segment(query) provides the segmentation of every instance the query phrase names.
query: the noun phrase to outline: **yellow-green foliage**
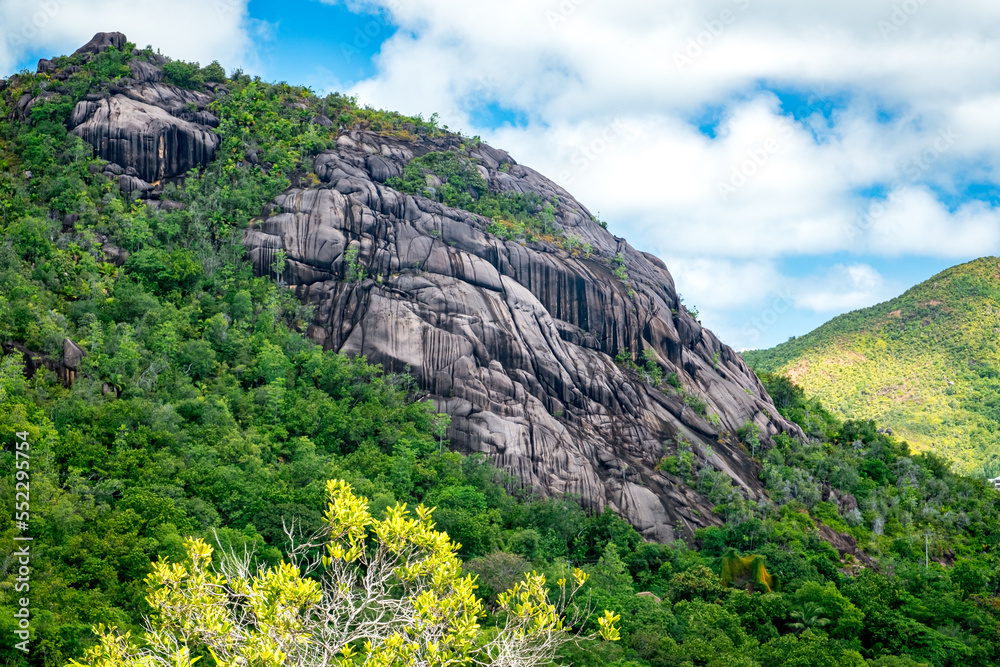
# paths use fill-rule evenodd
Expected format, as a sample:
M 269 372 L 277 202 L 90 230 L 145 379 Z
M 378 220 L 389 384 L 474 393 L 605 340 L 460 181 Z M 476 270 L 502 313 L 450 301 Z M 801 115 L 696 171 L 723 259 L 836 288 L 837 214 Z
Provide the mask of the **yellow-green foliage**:
M 947 270 L 893 300 L 839 317 L 811 333 L 768 350 L 748 352 L 744 356 L 758 372 L 774 372 L 786 375 L 842 418 L 872 420 L 891 429 L 918 450 L 931 450 L 953 459 L 958 471 L 992 473 L 1000 464 L 1000 351 L 996 343 L 1000 322 L 1000 258 L 988 257 Z
M 739 556 L 735 550 L 731 550 L 722 557 L 722 579 L 723 583 L 740 587 L 748 587 L 752 590 L 762 590 L 766 592 L 772 592 L 773 579 L 767 571 L 765 566 L 766 560 L 763 556 L 755 555 Z
M 277 667 L 287 664 L 369 665 L 375 667 L 417 665 L 458 667 L 513 659 L 516 664 L 532 665 L 548 662 L 567 637 L 562 610 L 589 578 L 581 569 L 574 569 L 571 582 L 558 580 L 559 600 L 550 602 L 545 576 L 534 572 L 497 599 L 507 619 L 502 627 L 485 629 L 479 624 L 486 614 L 472 575 L 463 576 L 458 546 L 446 533 L 435 530 L 430 510 L 421 504 L 412 515 L 402 503 L 388 510 L 383 520 L 369 513 L 369 499 L 355 495 L 347 481 L 333 480 L 326 483 L 329 500 L 324 519 L 330 531 L 320 559 L 300 558 L 309 548 L 293 550 L 293 561 L 252 572 L 248 562 L 227 554 L 213 566 L 213 548 L 199 538 L 186 541 L 187 561 L 178 564 L 160 560 L 146 580 L 153 615 L 142 647 L 133 643 L 131 635 L 98 625 L 99 645 L 87 650 L 84 663 L 93 667 L 144 667 L 160 664 L 189 667 L 199 660 L 198 653 L 207 652 L 218 667 L 254 666 Z M 606 612 L 598 621 L 600 636 L 609 641 L 619 640 L 618 615 Z M 320 656 L 339 656 L 314 662 Z

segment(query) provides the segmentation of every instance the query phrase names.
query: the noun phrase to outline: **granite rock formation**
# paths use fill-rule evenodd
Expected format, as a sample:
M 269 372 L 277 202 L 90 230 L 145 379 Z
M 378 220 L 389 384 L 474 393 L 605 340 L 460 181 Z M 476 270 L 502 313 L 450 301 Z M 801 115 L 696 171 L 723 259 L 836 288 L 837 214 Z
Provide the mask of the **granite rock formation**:
M 544 494 L 570 494 L 595 511 L 610 506 L 649 538 L 662 541 L 691 536 L 696 528 L 719 523 L 709 500 L 657 465 L 665 455 L 689 446 L 701 467 L 719 470 L 752 501 L 764 498 L 757 467 L 732 435 L 749 421 L 758 425 L 764 440 L 780 432 L 802 435 L 797 426 L 782 419 L 756 377 L 739 356 L 696 321 L 681 304 L 665 264 L 608 233 L 569 192 L 485 143 L 465 148 L 456 137 L 399 140 L 356 131 L 339 137 L 337 147 L 316 157 L 314 167 L 320 185 L 288 189 L 248 231 L 244 241 L 258 274 L 274 276 L 275 254 L 281 248 L 288 259 L 281 278 L 315 311 L 308 335 L 326 348 L 363 356 L 393 372 L 410 372 L 438 409 L 451 415 L 450 442 L 466 452 L 483 452 L 527 487 Z M 416 156 L 441 150 L 465 150 L 495 192 L 533 192 L 548 200 L 558 197 L 557 227 L 591 246 L 592 254 L 569 253 L 557 243 L 504 241 L 486 232 L 489 219 L 421 197 L 401 193 L 384 184 Z M 634 357 L 649 349 L 665 374 L 676 373 L 684 391 L 651 387 L 639 374 L 614 360 L 623 352 Z M 699 413 L 684 401 L 687 395 L 703 399 L 708 409 Z M 612 270 L 622 258 L 628 285 Z
M 320 345 L 349 354 L 362 354 L 392 372 L 410 372 L 424 395 L 452 417 L 449 436 L 455 448 L 485 454 L 527 488 L 542 494 L 570 494 L 595 511 L 610 507 L 628 519 L 649 539 L 668 541 L 721 521 L 696 482 L 659 469 L 663 456 L 690 449 L 699 470 L 723 473 L 699 477 L 736 487 L 747 499 L 766 502 L 756 465 L 733 434 L 750 421 L 760 429 L 763 442 L 782 431 L 802 435 L 797 426 L 782 419 L 758 379 L 735 352 L 702 327 L 682 305 L 665 264 L 609 234 L 571 194 L 502 151 L 452 135 L 433 138 L 410 131 L 406 140 L 357 131 L 340 135 L 335 148 L 314 157 L 314 178 L 303 178 L 269 205 L 245 235 L 246 250 L 258 273 L 285 281 L 315 313 L 307 333 Z M 108 164 L 92 166 L 127 190 L 155 200 L 160 189 L 155 182 L 180 175 L 211 160 L 219 142 L 209 105 L 219 87 L 198 93 L 164 83 L 161 57 L 148 57 L 130 64 L 130 77 L 118 80 L 109 91 L 90 94 L 73 111 L 69 129 L 90 143 Z M 507 242 L 488 232 L 489 219 L 421 197 L 402 193 L 386 184 L 411 160 L 431 151 L 456 151 L 475 164 L 493 192 L 532 193 L 558 204 L 554 224 L 575 246 L 560 241 L 559 235 L 531 243 Z M 654 387 L 627 361 L 647 354 L 674 383 Z M 127 44 L 123 34 L 100 34 L 79 52 L 89 54 Z M 51 91 L 20 99 L 16 113 L 24 115 Z M 282 276 L 272 276 L 278 249 L 288 258 Z M 107 260 L 122 264 L 125 253 L 106 245 Z M 260 164 L 258 152 L 248 150 L 245 164 Z M 313 123 L 332 128 L 329 117 L 315 116 Z M 174 202 L 152 201 L 158 209 L 180 206 Z
M 36 373 L 44 369 L 51 371 L 57 375 L 66 387 L 71 387 L 77 378 L 82 360 L 88 353 L 76 343 L 67 337 L 63 342 L 62 359 L 54 359 L 14 341 L 6 341 L 0 347 L 4 355 L 15 353 L 20 353 L 24 368 L 24 372 L 27 379 L 33 378 Z
M 148 60 L 135 60 L 130 63 L 131 76 L 118 81 L 110 92 L 89 95 L 74 108 L 70 121 L 70 130 L 94 147 L 97 156 L 128 171 L 135 170 L 118 179 L 124 191 L 148 193 L 158 181 L 180 176 L 211 161 L 220 139 L 211 129 L 218 125 L 218 119 L 206 109 L 214 97 L 209 93 L 187 90 L 165 83 L 162 65 L 168 61 L 160 56 L 153 56 Z M 128 39 L 121 33 L 99 33 L 76 53 L 89 57 L 113 46 L 119 50 L 125 47 Z M 26 99 L 18 107 L 25 116 L 35 99 Z M 50 66 L 51 60 L 39 63 L 39 71 Z
M 120 93 L 103 99 L 80 101 L 73 112 L 70 123 L 74 133 L 92 145 L 101 158 L 118 165 L 135 169 L 140 179 L 150 183 L 166 178 L 179 176 L 210 161 L 220 140 L 208 126 L 173 116 L 163 105 L 148 103 Z M 181 97 L 185 91 L 173 91 L 172 87 L 159 84 L 144 84 L 133 94 L 162 101 Z
M 99 32 L 86 44 L 75 51 L 73 55 L 86 54 L 97 54 L 111 47 L 122 50 L 128 41 L 126 36 L 120 32 Z

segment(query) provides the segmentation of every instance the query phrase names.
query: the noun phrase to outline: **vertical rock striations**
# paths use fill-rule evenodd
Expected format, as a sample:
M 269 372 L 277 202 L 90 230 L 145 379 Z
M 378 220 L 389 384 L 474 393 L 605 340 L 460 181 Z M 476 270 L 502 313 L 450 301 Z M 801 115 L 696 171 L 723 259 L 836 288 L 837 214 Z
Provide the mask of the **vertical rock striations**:
M 82 101 L 75 107 L 71 120 L 74 134 L 91 144 L 101 158 L 121 166 L 135 169 L 142 180 L 150 182 L 181 175 L 210 161 L 220 140 L 208 127 L 175 117 L 161 107 L 135 100 L 120 94 L 95 101 Z
M 116 81 L 110 92 L 90 94 L 74 108 L 69 124 L 73 132 L 94 147 L 96 155 L 128 173 L 121 181 L 122 190 L 148 192 L 156 181 L 181 176 L 210 162 L 221 139 L 210 129 L 218 125 L 218 119 L 206 109 L 213 99 L 210 93 L 187 90 L 164 83 L 163 65 L 168 60 L 160 56 L 151 56 L 149 60 L 132 60 L 129 64 L 130 76 Z M 128 39 L 121 33 L 99 33 L 74 54 L 89 58 L 112 47 L 119 50 L 124 49 Z M 39 71 L 55 67 L 52 61 L 39 62 Z M 28 99 L 20 113 L 26 115 L 34 99 Z M 66 77 L 56 72 L 55 79 Z
M 439 408 L 452 416 L 451 441 L 465 451 L 485 453 L 532 489 L 547 494 L 570 494 L 595 511 L 609 506 L 623 515 L 649 539 L 664 540 L 690 536 L 697 527 L 719 523 L 709 500 L 657 466 L 664 456 L 689 447 L 701 467 L 719 470 L 751 500 L 763 497 L 756 467 L 732 436 L 746 422 L 754 422 L 766 437 L 798 428 L 780 417 L 755 375 L 735 352 L 702 327 L 682 307 L 664 263 L 611 235 L 565 190 L 484 143 L 467 150 L 494 192 L 533 192 L 548 200 L 558 197 L 557 227 L 591 247 L 592 254 L 570 253 L 551 242 L 506 242 L 486 232 L 488 219 L 423 198 L 401 193 L 383 184 L 413 158 L 430 151 L 463 150 L 456 137 L 403 141 L 357 132 L 339 137 L 338 146 L 314 160 L 320 186 L 288 190 L 245 236 L 248 253 L 260 275 L 273 274 L 274 252 L 283 248 L 288 259 L 284 277 L 303 301 L 315 307 L 309 334 L 327 348 L 366 356 L 392 372 L 410 372 Z M 648 350 L 665 374 L 676 373 L 684 391 L 654 388 L 614 361 L 623 352 L 635 357 Z M 685 394 L 704 400 L 707 410 L 689 408 Z M 357 266 L 347 266 L 350 247 L 356 248 Z M 614 270 L 622 261 L 628 284 Z M 368 277 L 356 279 L 360 267 Z
M 750 501 L 764 499 L 757 468 L 733 434 L 748 423 L 756 424 L 764 441 L 780 432 L 802 433 L 780 417 L 760 383 L 739 356 L 693 319 L 681 305 L 666 265 L 608 233 L 569 192 L 486 144 L 463 145 L 460 137 L 396 139 L 357 131 L 339 136 L 337 147 L 314 158 L 315 186 L 288 189 L 245 234 L 246 249 L 259 275 L 272 275 L 276 252 L 283 248 L 287 260 L 283 278 L 315 312 L 308 334 L 327 348 L 368 357 L 392 372 L 411 372 L 423 392 L 452 417 L 450 439 L 463 451 L 484 453 L 528 488 L 543 494 L 570 494 L 595 511 L 609 506 L 632 522 L 647 538 L 663 541 L 692 536 L 697 527 L 719 523 L 710 498 L 723 485 L 735 486 Z M 110 92 L 91 94 L 74 108 L 69 127 L 109 163 L 102 170 L 125 190 L 156 198 L 155 181 L 179 176 L 210 161 L 219 143 L 210 95 L 163 83 L 162 57 L 131 62 L 130 78 L 119 80 Z M 532 243 L 507 242 L 486 231 L 491 220 L 423 197 L 400 193 L 385 183 L 402 174 L 408 162 L 432 151 L 455 151 L 473 163 L 493 193 L 533 193 L 556 206 L 554 234 Z M 659 468 L 664 456 L 689 451 L 698 474 L 679 476 Z M 98 34 L 80 53 L 125 47 L 124 34 Z M 17 113 L 24 115 L 51 91 L 20 100 Z M 672 380 L 654 388 L 647 381 L 659 374 Z M 312 122 L 332 127 L 330 118 L 315 116 Z M 638 373 L 634 360 L 655 373 Z M 442 179 L 428 176 L 429 184 L 440 188 Z

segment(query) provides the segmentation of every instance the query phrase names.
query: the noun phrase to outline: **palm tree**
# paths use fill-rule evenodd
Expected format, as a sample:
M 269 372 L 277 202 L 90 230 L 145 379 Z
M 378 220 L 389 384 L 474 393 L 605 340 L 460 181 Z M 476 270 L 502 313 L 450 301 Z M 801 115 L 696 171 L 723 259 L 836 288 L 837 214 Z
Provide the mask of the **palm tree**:
M 797 620 L 789 625 L 790 627 L 798 631 L 803 631 L 807 629 L 820 628 L 827 625 L 832 621 L 822 616 L 825 610 L 816 603 L 806 602 L 801 608 L 791 611 L 790 616 Z

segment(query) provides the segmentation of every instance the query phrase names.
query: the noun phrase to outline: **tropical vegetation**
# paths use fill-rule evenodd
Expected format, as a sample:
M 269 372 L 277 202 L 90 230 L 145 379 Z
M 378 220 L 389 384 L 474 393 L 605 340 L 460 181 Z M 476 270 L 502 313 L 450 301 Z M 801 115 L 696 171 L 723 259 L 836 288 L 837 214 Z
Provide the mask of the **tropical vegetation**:
M 723 473 L 681 443 L 661 466 L 713 501 L 716 518 L 689 543 L 652 544 L 612 512 L 587 513 L 571 498 L 536 499 L 482 458 L 449 452 L 444 439 L 448 419 L 418 397 L 410 378 L 320 348 L 303 333 L 311 314 L 280 282 L 280 273 L 255 277 L 240 248 L 243 229 L 277 193 L 312 173 L 312 159 L 349 127 L 406 136 L 444 132 L 432 122 L 364 108 L 345 98 L 188 64 L 171 66 L 170 81 L 195 88 L 224 83 L 212 105 L 223 141 L 214 161 L 165 193 L 184 207 L 160 210 L 121 192 L 86 145 L 65 129 L 75 102 L 127 75 L 129 60 L 154 56 L 130 47 L 91 58 L 57 58 L 56 68 L 81 68 L 62 82 L 25 71 L 0 95 L 0 372 L 0 495 L 9 509 L 15 501 L 16 439 L 30 443 L 31 651 L 15 649 L 16 576 L 11 557 L 20 527 L 6 523 L 0 535 L 6 559 L 0 573 L 0 661 L 10 665 L 122 664 L 160 651 L 186 622 L 235 624 L 232 594 L 256 614 L 234 645 L 193 638 L 177 664 L 281 664 L 292 650 L 274 641 L 317 620 L 301 611 L 326 599 L 320 589 L 330 568 L 372 561 L 395 536 L 424 547 L 444 573 L 442 594 L 422 599 L 421 615 L 443 604 L 473 612 L 480 627 L 439 626 L 445 649 L 472 656 L 517 624 L 517 603 L 539 609 L 580 586 L 558 615 L 541 613 L 543 635 L 563 623 L 570 641 L 558 641 L 555 663 L 628 667 L 877 665 L 884 667 L 1000 664 L 1000 495 L 981 480 L 963 477 L 940 455 L 913 452 L 905 441 L 870 420 L 845 420 L 783 376 L 765 378 L 781 414 L 802 424 L 806 437 L 765 437 L 750 423 L 737 434 L 759 467 L 767 498 L 750 502 Z M 403 664 L 431 645 L 398 629 L 365 648 L 363 636 L 327 664 Z M 545 214 L 476 190 L 434 187 L 436 195 L 466 207 L 496 206 L 501 218 Z M 68 338 L 86 351 L 71 387 L 39 363 L 29 379 L 25 360 L 58 359 Z M 427 188 L 427 171 L 471 174 L 459 155 L 429 158 L 404 174 L 401 189 Z M 680 384 L 631 359 L 622 359 L 655 383 Z M 955 278 L 966 296 L 978 298 L 984 281 Z M 301 562 L 293 535 L 319 535 Z M 987 358 L 969 347 L 964 372 L 988 379 L 970 359 Z M 16 110 L 24 94 L 40 95 L 28 112 Z M 332 128 L 312 122 L 318 113 L 336 121 Z
M 744 357 L 759 373 L 776 373 L 788 376 L 842 418 L 872 419 L 910 442 L 916 450 L 933 451 L 952 460 L 961 472 L 992 477 L 1000 476 L 1000 353 L 996 344 L 1000 323 L 1000 258 L 986 257 L 946 270 L 891 301 L 837 317 L 810 334 L 789 341 L 772 349 L 744 353 Z

